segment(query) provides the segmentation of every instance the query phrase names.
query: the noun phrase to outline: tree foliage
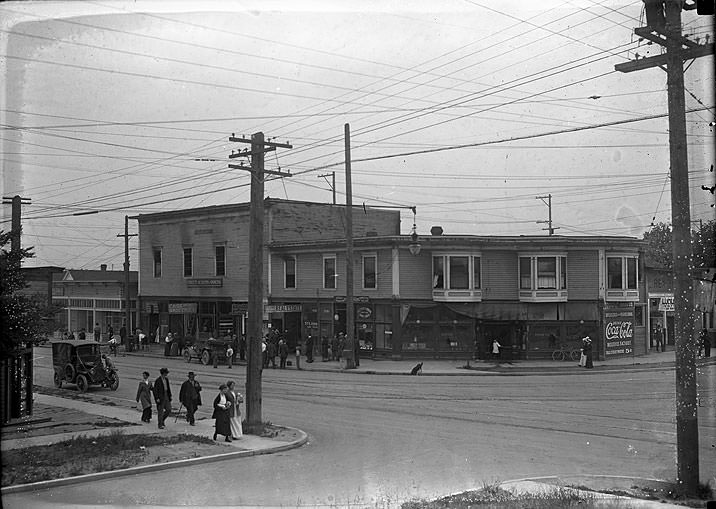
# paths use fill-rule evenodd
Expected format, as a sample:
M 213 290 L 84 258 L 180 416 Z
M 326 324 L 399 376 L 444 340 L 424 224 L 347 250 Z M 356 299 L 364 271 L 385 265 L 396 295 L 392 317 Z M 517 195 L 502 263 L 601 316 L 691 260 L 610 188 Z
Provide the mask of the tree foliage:
M 32 248 L 22 249 L 16 252 L 6 249 L 7 244 L 11 241 L 12 233 L 0 231 L 0 353 L 4 356 L 8 355 L 31 344 L 45 339 L 47 324 L 46 317 L 53 313 L 41 299 L 19 293 L 23 289 L 27 287 L 21 268 L 22 260 L 33 257 Z
M 648 242 L 646 254 L 646 262 L 648 266 L 671 269 L 673 265 L 672 236 L 672 230 L 670 225 L 666 223 L 658 223 L 645 233 L 642 238 Z M 693 261 L 693 267 L 698 270 L 716 266 L 716 221 L 711 220 L 704 223 L 700 223 L 698 227 L 691 230 L 691 242 Z

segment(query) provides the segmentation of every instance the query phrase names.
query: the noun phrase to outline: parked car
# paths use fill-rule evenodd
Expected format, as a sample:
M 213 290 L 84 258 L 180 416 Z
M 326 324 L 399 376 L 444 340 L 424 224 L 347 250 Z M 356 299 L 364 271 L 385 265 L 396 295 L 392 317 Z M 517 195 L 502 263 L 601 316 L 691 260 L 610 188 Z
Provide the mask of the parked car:
M 232 340 L 220 338 L 220 339 L 213 338 L 203 339 L 200 338 L 185 346 L 183 354 L 184 360 L 189 364 L 193 358 L 197 358 L 202 364 L 207 365 L 212 364 L 215 356 L 218 357 L 218 363 L 226 362 L 226 351 L 227 347 L 232 345 Z
M 80 392 L 86 392 L 90 385 L 99 385 L 116 391 L 119 386 L 119 377 L 116 369 L 108 359 L 103 362 L 100 343 L 90 340 L 65 340 L 52 342 L 52 353 L 54 373 L 54 385 L 58 388 L 62 387 L 63 382 L 75 384 Z

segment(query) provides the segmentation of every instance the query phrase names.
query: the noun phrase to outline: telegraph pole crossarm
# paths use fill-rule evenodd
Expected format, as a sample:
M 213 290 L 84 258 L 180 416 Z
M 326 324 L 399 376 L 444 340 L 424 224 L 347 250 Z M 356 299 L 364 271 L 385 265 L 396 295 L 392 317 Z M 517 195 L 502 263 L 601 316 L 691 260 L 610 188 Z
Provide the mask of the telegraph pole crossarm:
M 125 241 L 125 250 L 124 273 L 125 310 L 125 326 L 128 332 L 132 330 L 131 323 L 131 318 L 130 303 L 131 303 L 129 287 L 129 271 L 130 267 L 129 248 L 129 237 L 135 237 L 139 234 L 129 234 L 128 229 L 128 223 L 129 217 L 125 215 L 125 230 L 124 234 L 118 234 L 117 237 L 124 237 Z

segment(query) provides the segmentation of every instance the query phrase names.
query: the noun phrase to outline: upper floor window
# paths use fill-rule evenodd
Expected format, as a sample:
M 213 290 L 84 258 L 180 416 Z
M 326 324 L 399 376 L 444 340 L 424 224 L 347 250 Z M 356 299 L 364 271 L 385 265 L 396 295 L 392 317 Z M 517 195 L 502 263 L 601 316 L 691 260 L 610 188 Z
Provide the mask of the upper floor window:
M 433 256 L 433 289 L 456 290 L 480 289 L 481 285 L 480 256 L 457 255 L 439 255 Z
M 336 269 L 336 260 L 335 256 L 327 256 L 323 258 L 324 289 L 336 289 L 336 280 L 337 276 Z
M 183 277 L 191 277 L 193 273 L 193 257 L 192 248 L 183 248 Z
M 622 290 L 633 289 L 637 289 L 638 274 L 637 270 L 637 256 L 607 256 L 607 285 L 608 289 Z
M 296 261 L 295 257 L 289 257 L 284 260 L 284 288 L 296 288 Z
M 521 290 L 562 290 L 567 288 L 567 279 L 566 256 L 554 255 L 529 255 L 529 256 L 519 256 L 519 284 Z
M 225 246 L 215 246 L 215 276 L 226 276 L 226 271 Z
M 162 252 L 161 248 L 153 248 L 153 277 L 157 278 L 161 277 L 162 273 Z
M 363 289 L 377 289 L 377 256 L 372 254 L 370 255 L 363 255 L 362 259 L 363 271 Z

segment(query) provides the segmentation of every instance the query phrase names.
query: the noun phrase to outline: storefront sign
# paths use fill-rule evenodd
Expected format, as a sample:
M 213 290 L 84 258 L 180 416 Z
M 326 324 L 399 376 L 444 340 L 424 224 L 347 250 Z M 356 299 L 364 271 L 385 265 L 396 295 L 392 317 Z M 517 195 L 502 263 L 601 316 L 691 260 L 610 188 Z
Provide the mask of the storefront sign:
M 283 312 L 281 313 L 296 312 L 302 312 L 302 304 L 293 304 L 289 305 L 266 305 L 264 309 L 264 313 L 276 313 Z
M 168 312 L 171 314 L 195 314 L 197 311 L 197 303 L 168 303 Z
M 660 311 L 674 312 L 674 296 L 672 295 L 670 296 L 664 296 L 660 298 L 658 309 Z
M 372 315 L 372 311 L 370 307 L 364 306 L 360 306 L 357 310 L 357 317 L 361 320 L 368 320 L 370 319 Z
M 146 313 L 151 314 L 157 313 L 159 312 L 158 307 L 159 309 L 158 302 L 152 301 L 148 301 L 144 303 L 144 308 Z
M 234 315 L 241 315 L 247 313 L 248 309 L 248 303 L 242 303 L 234 302 L 232 303 L 231 314 Z
M 223 287 L 223 278 L 199 278 L 197 279 L 187 279 L 187 287 Z
M 608 359 L 633 354 L 634 344 L 634 312 L 633 307 L 618 307 L 616 308 L 605 308 L 605 329 L 604 333 L 605 343 L 605 357 Z

